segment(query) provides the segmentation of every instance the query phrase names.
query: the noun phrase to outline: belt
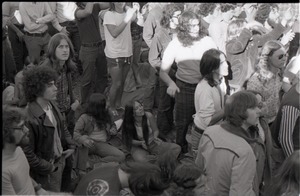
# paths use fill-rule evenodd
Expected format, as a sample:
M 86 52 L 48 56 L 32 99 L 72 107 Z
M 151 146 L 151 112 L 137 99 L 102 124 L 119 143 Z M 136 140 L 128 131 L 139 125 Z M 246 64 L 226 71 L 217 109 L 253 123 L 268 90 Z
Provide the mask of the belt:
M 96 42 L 94 43 L 81 43 L 81 46 L 86 47 L 99 47 L 100 46 L 102 42 Z
M 197 86 L 197 82 L 196 84 L 191 84 L 183 81 L 177 78 L 176 77 L 176 82 L 178 82 L 182 83 L 186 86 L 195 87 Z
M 48 33 L 47 29 L 45 32 L 41 33 L 29 33 L 25 31 L 24 34 L 29 36 L 36 37 L 43 37 Z
M 199 129 L 194 123 L 194 130 L 199 133 L 202 134 L 204 133 L 204 130 L 203 129 Z

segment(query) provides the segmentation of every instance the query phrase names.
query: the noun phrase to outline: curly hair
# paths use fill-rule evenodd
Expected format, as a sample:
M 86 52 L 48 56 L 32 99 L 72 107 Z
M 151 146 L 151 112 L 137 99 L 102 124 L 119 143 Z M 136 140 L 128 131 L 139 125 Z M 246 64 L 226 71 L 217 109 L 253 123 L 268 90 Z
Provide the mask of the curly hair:
M 189 11 L 185 11 L 180 17 L 179 19 L 179 23 L 177 27 L 177 35 L 178 39 L 182 44 L 184 47 L 188 47 L 192 45 L 194 41 L 197 41 L 203 38 L 206 35 L 201 31 L 199 30 L 199 37 L 194 38 L 189 34 L 190 28 L 190 20 L 196 19 L 199 20 L 199 26 L 201 30 L 201 19 L 198 15 L 193 12 Z
M 247 109 L 252 108 L 256 108 L 254 107 L 258 106 L 258 101 L 255 95 L 251 92 L 249 92 L 244 90 L 235 93 L 228 98 L 225 104 L 225 107 L 224 111 L 226 120 L 231 124 L 237 127 L 240 127 L 245 119 L 247 119 L 247 112 L 246 114 Z
M 205 52 L 200 61 L 200 73 L 202 74 L 203 78 L 205 78 L 211 86 L 215 86 L 215 82 L 213 78 L 213 71 L 219 69 L 221 60 L 220 59 L 220 55 L 223 54 L 226 58 L 226 55 L 221 51 L 217 49 L 211 49 L 206 51 Z
M 213 13 L 216 8 L 218 4 L 216 3 L 201 3 L 198 7 L 197 14 L 202 16 L 205 17 L 209 15 L 209 14 L 213 14 Z
M 266 82 L 271 79 L 274 75 L 269 69 L 270 66 L 273 66 L 268 63 L 268 61 L 269 57 L 273 55 L 273 53 L 281 48 L 285 48 L 284 47 L 280 42 L 275 40 L 272 40 L 265 43 L 262 48 L 260 58 L 256 68 L 257 68 L 258 78 L 265 83 Z
M 109 114 L 106 108 L 106 100 L 104 95 L 100 93 L 93 93 L 89 98 L 86 109 L 85 113 L 88 115 L 93 117 L 99 129 L 101 129 L 106 128 L 106 124 L 109 123 L 109 124 L 111 123 L 111 119 Z
M 25 110 L 18 107 L 6 105 L 3 105 L 2 114 L 2 136 L 3 138 L 2 149 L 4 148 L 4 144 L 7 143 L 14 143 L 15 141 L 15 139 L 12 134 L 13 134 L 13 126 L 19 123 L 23 120 L 25 121 L 26 119 L 26 115 Z
M 38 66 L 30 69 L 26 71 L 26 74 L 24 71 L 24 76 L 23 83 L 24 91 L 27 102 L 34 102 L 38 97 L 42 96 L 46 89 L 46 86 L 49 82 L 54 81 L 58 78 L 57 72 L 53 69 L 47 66 Z
M 230 10 L 234 10 L 236 7 L 236 5 L 229 3 L 222 3 L 220 7 L 221 12 L 224 13 L 229 11 Z
M 59 73 L 63 70 L 59 64 L 59 60 L 57 58 L 55 53 L 57 48 L 62 40 L 66 40 L 69 46 L 69 51 L 70 49 L 68 60 L 66 62 L 67 68 L 67 72 L 71 72 L 76 70 L 77 69 L 75 64 L 73 60 L 74 56 L 74 48 L 72 43 L 66 34 L 62 33 L 55 33 L 57 34 L 53 35 L 49 41 L 47 50 L 46 55 L 47 59 L 44 60 L 46 61 L 50 61 L 50 64 L 46 63 L 49 65 L 55 70 Z M 39 63 L 41 64 L 45 63 L 43 62 Z
M 234 19 L 236 20 L 232 20 L 228 25 L 227 30 L 227 39 L 226 41 L 228 42 L 238 37 L 242 31 L 245 27 L 245 22 L 247 22 L 243 19 Z
M 163 11 L 163 15 L 160 21 L 160 25 L 164 28 L 169 28 L 170 20 L 173 16 L 173 14 L 177 11 L 181 11 L 182 13 L 184 9 L 184 5 L 181 3 L 170 3 L 172 4 L 168 4 L 165 6 L 164 7 Z
M 128 149 L 129 150 L 131 150 L 132 146 L 132 141 L 133 139 L 138 140 L 137 132 L 136 130 L 135 123 L 134 110 L 133 105 L 135 101 L 140 102 L 136 100 L 131 101 L 133 102 L 127 104 L 125 107 L 124 117 L 122 125 L 122 141 L 124 144 Z M 143 136 L 147 146 L 148 146 L 149 132 L 147 121 L 147 117 L 144 113 L 144 115 L 142 118 L 142 122 Z
M 255 18 L 255 20 L 261 23 L 262 24 L 266 23 L 265 22 L 269 17 L 269 15 L 272 9 L 279 9 L 278 5 L 277 5 L 273 3 L 261 3 L 263 4 L 259 4 Z

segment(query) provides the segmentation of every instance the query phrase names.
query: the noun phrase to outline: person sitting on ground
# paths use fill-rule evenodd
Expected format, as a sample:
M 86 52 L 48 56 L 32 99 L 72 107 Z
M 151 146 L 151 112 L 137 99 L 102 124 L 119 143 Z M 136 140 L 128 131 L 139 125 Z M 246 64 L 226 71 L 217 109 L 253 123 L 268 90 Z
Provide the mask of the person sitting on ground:
M 74 140 L 79 144 L 78 151 L 78 163 L 77 168 L 82 174 L 86 174 L 86 167 L 88 158 L 88 154 L 95 154 L 101 157 L 101 162 L 122 162 L 125 158 L 124 153 L 109 143 L 111 136 L 117 134 L 117 130 L 115 125 L 112 121 L 106 107 L 106 100 L 104 96 L 100 93 L 93 93 L 90 97 L 87 103 L 87 107 L 85 112 L 80 116 L 76 123 L 74 131 Z
M 74 191 L 74 195 L 101 195 L 105 196 L 114 195 L 119 195 L 120 191 L 125 188 L 130 188 L 131 192 L 136 196 L 143 195 L 158 195 L 162 193 L 168 186 L 168 184 L 163 182 L 161 176 L 161 171 L 158 166 L 150 163 L 130 162 L 124 162 L 120 164 L 105 165 L 93 170 L 83 177 Z
M 154 116 L 149 112 L 144 111 L 143 103 L 135 99 L 132 103 L 128 103 L 125 107 L 124 119 L 122 126 L 122 139 L 123 143 L 132 156 L 135 161 L 143 161 L 141 162 L 150 161 L 156 161 L 158 157 L 162 156 L 163 152 L 167 151 L 177 158 L 181 150 L 180 146 L 176 144 L 172 143 L 164 142 L 158 138 L 159 131 L 156 124 Z

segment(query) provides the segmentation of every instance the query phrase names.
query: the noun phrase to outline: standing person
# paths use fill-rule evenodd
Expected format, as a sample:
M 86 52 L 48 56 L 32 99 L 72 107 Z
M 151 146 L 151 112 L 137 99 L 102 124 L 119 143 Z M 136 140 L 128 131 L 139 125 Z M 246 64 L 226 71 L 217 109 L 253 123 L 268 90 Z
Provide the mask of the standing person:
M 39 66 L 31 69 L 25 74 L 23 83 L 25 95 L 28 102 L 28 119 L 27 126 L 29 129 L 29 134 L 30 142 L 22 147 L 30 165 L 31 177 L 41 184 L 44 189 L 56 192 L 61 191 L 61 185 L 62 175 L 65 165 L 65 159 L 69 157 L 74 151 L 75 146 L 74 143 L 61 114 L 55 102 L 57 98 L 57 88 L 54 82 L 58 78 L 56 71 L 49 67 L 45 66 Z
M 124 118 L 122 126 L 122 139 L 123 143 L 135 161 L 145 162 L 152 161 L 154 162 L 158 160 L 163 156 L 166 151 L 171 154 L 177 158 L 181 150 L 179 145 L 172 143 L 164 142 L 157 137 L 159 133 L 154 117 L 151 112 L 144 111 L 143 105 L 138 101 L 133 101 L 133 104 L 126 104 L 125 109 Z
M 77 6 L 75 2 L 48 2 L 50 6 L 50 7 L 53 12 L 55 16 L 54 21 L 55 25 L 53 26 L 59 26 L 59 28 L 64 29 L 63 31 L 67 34 L 71 41 L 74 47 L 74 52 L 75 52 L 73 61 L 74 60 L 75 61 L 79 70 L 82 71 L 82 66 L 79 60 L 79 57 L 80 43 L 81 45 L 79 32 L 77 24 L 75 20 L 75 12 L 77 8 Z
M 285 94 L 282 99 L 279 108 L 276 118 L 271 127 L 271 131 L 273 140 L 274 147 L 273 152 L 273 160 L 275 165 L 274 170 L 277 170 L 281 166 L 282 162 L 286 159 L 296 150 L 300 150 L 300 144 L 299 140 L 300 136 L 300 103 L 299 99 L 300 95 L 300 84 L 299 80 L 300 76 L 299 66 L 300 58 L 298 55 L 298 58 L 286 71 L 291 73 L 286 73 L 292 86 Z
M 247 195 L 251 196 L 258 195 L 258 191 L 255 189 L 256 171 L 258 167 L 256 153 L 262 153 L 255 150 L 257 136 L 256 138 L 250 127 L 255 126 L 258 122 L 260 110 L 258 107 L 258 101 L 255 95 L 252 93 L 244 91 L 239 91 L 228 98 L 226 102 L 224 111 L 225 113 L 226 121 L 220 125 L 214 125 L 207 128 L 201 138 L 199 144 L 197 156 L 195 162 L 202 170 L 208 180 L 205 182 L 202 190 L 208 192 L 208 195 Z
M 38 195 L 47 194 L 47 192 L 34 180 L 30 177 L 29 171 L 30 169 L 28 162 L 24 153 L 20 146 L 29 143 L 28 130 L 25 124 L 26 116 L 25 112 L 21 109 L 14 107 L 6 106 L 3 107 L 2 114 L 3 141 L 2 146 L 2 191 L 1 191 L 3 195 Z
M 131 62 L 132 51 L 132 41 L 130 28 L 131 20 L 134 20 L 135 9 L 130 8 L 125 11 L 125 7 L 126 3 L 124 2 L 122 3 L 110 3 L 111 8 L 105 14 L 103 23 L 106 41 L 106 45 L 104 50 L 106 57 L 108 66 L 108 70 L 112 80 L 112 85 L 110 89 L 109 96 L 109 102 L 111 110 L 114 115 L 118 115 L 117 109 L 121 108 L 121 102 L 124 86 L 125 80 L 129 71 L 130 66 Z
M 110 140 L 112 136 L 117 134 L 117 131 L 115 125 L 112 121 L 106 107 L 106 101 L 105 96 L 99 93 L 95 93 L 90 96 L 86 110 L 79 118 L 76 123 L 74 134 L 74 139 L 78 144 L 78 165 L 79 173 L 82 174 L 86 173 L 86 167 L 88 158 L 88 154 L 95 154 L 101 157 L 101 162 L 121 162 L 126 159 L 124 153 L 117 148 L 110 144 L 109 140 Z
M 221 3 L 220 9 L 221 11 L 221 20 L 217 20 L 209 25 L 208 31 L 210 35 L 217 45 L 219 50 L 226 54 L 226 50 L 225 46 L 227 37 L 227 28 L 229 23 L 233 17 L 234 15 L 234 11 L 236 7 L 234 4 L 226 3 Z
M 274 120 L 278 111 L 280 103 L 279 93 L 282 86 L 282 70 L 284 67 L 287 59 L 286 55 L 286 51 L 283 45 L 278 41 L 269 41 L 264 44 L 260 57 L 260 60 L 257 66 L 257 70 L 249 79 L 246 84 L 246 90 L 253 90 L 257 91 L 263 95 L 266 99 L 266 104 L 262 109 L 262 113 L 266 118 L 270 125 Z
M 109 3 L 97 3 L 87 2 L 89 3 L 81 2 L 77 2 L 78 7 L 75 12 L 75 17 L 77 24 L 79 32 L 81 44 L 79 55 L 79 58 L 82 64 L 83 72 L 81 82 L 81 105 L 85 108 L 85 104 L 92 93 L 96 92 L 103 93 L 107 85 L 108 80 L 107 75 L 107 65 L 105 60 L 102 42 L 100 34 L 99 25 L 99 20 L 98 15 L 101 10 L 109 8 Z
M 154 36 L 159 29 L 161 28 L 160 23 L 161 17 L 162 19 L 163 8 L 165 5 L 165 3 L 154 3 L 153 7 L 149 12 L 144 23 L 143 34 L 143 38 L 149 48 L 151 47 L 152 40 Z
M 177 36 L 170 42 L 165 50 L 161 65 L 160 74 L 161 79 L 168 85 L 167 92 L 170 96 L 175 97 L 175 119 L 176 143 L 180 145 L 183 153 L 187 153 L 188 147 L 187 142 L 185 138 L 189 124 L 192 123 L 192 116 L 195 112 L 194 101 L 194 94 L 197 84 L 202 78 L 199 67 L 200 61 L 204 52 L 212 48 L 218 48 L 211 37 L 205 36 L 200 30 L 200 18 L 194 13 L 186 10 L 179 19 L 179 23 L 177 27 Z M 169 77 L 168 73 L 175 61 L 177 63 L 176 82 Z
M 75 63 L 73 62 L 74 52 L 73 46 L 70 40 L 66 34 L 62 33 L 57 33 L 51 37 L 48 46 L 46 53 L 46 59 L 42 62 L 40 66 L 48 66 L 54 69 L 57 73 L 59 77 L 55 82 L 55 84 L 57 87 L 57 100 L 56 98 L 57 105 L 64 119 L 64 123 L 66 123 L 69 131 L 72 136 L 74 131 L 75 122 L 74 115 L 76 109 L 79 105 L 79 101 L 75 100 L 73 91 L 72 78 L 72 74 L 74 74 L 76 67 Z M 70 156 L 66 161 L 66 165 L 64 171 L 64 177 L 67 177 L 63 181 L 63 191 L 69 191 L 68 186 L 64 183 L 69 183 L 71 180 L 72 160 Z
M 225 54 L 219 50 L 214 49 L 210 49 L 204 53 L 200 62 L 200 71 L 203 78 L 198 84 L 195 91 L 195 108 L 196 112 L 194 116 L 194 123 L 191 132 L 192 150 L 195 159 L 196 157 L 196 153 L 199 145 L 199 141 L 205 129 L 209 126 L 221 123 L 224 116 L 225 93 L 221 90 L 220 85 L 225 82 L 223 77 L 228 75 L 228 66 Z
M 48 28 L 47 23 L 54 22 L 55 17 L 48 3 L 46 2 L 21 2 L 19 5 L 19 9 L 21 17 L 24 23 L 24 34 L 25 34 L 24 38 L 30 59 L 34 62 L 40 63 L 40 59 L 41 51 L 46 52 L 48 43 L 50 39 L 50 36 L 48 32 Z M 59 32 L 62 30 L 55 26 Z
M 265 192 L 265 195 L 281 196 L 285 195 L 288 196 L 299 195 L 300 191 L 300 174 L 299 176 L 300 170 L 300 150 L 296 150 L 285 160 L 275 176 L 273 182 L 268 188 Z
M 164 52 L 168 45 L 171 41 L 176 35 L 176 28 L 178 24 L 178 19 L 183 12 L 184 6 L 177 3 L 172 3 L 165 6 L 163 11 L 163 15 L 160 22 L 161 27 L 155 35 L 154 35 L 149 52 L 149 62 L 151 66 L 149 80 L 154 81 L 152 82 L 153 86 L 151 87 L 148 82 L 147 94 L 150 94 L 149 98 L 153 101 L 151 105 L 153 108 L 154 100 L 154 95 L 156 80 L 159 80 L 159 101 L 157 117 L 157 124 L 159 131 L 159 138 L 165 141 L 172 141 L 172 131 L 174 122 L 173 113 L 175 102 L 174 98 L 167 94 L 167 86 L 164 81 L 161 80 L 158 75 L 161 65 Z M 170 71 L 168 73 L 172 80 L 176 80 L 175 74 L 177 69 L 176 63 L 174 62 L 171 67 Z
M 23 68 L 24 63 L 26 56 L 27 58 L 28 53 L 24 40 L 24 25 L 22 20 L 20 16 L 19 7 L 20 2 L 4 2 L 2 6 L 2 13 L 8 20 L 7 27 L 8 25 L 8 36 L 11 43 L 11 47 L 13 52 L 14 59 L 16 64 L 16 68 L 17 72 L 21 71 Z

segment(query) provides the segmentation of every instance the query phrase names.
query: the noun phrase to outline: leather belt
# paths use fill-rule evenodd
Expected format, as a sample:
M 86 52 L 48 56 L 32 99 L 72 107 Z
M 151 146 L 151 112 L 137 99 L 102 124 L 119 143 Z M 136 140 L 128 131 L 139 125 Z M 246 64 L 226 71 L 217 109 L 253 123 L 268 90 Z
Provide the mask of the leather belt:
M 86 47 L 99 47 L 101 44 L 101 42 L 96 42 L 94 43 L 81 43 L 81 46 Z
M 42 33 L 29 33 L 25 31 L 24 34 L 29 36 L 36 37 L 43 37 L 49 32 L 47 31 L 46 31 Z

